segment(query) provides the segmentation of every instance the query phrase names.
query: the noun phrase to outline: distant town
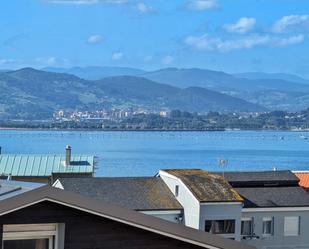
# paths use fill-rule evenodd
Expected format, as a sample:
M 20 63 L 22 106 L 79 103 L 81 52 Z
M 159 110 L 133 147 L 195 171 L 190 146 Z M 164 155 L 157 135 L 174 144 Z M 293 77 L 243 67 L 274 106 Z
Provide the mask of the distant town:
M 0 122 L 1 128 L 18 128 L 41 129 L 86 129 L 109 130 L 133 130 L 131 131 L 146 130 L 173 131 L 174 130 L 187 131 L 206 131 L 241 130 L 278 130 L 305 131 L 309 130 L 309 108 L 299 112 L 273 111 L 271 112 L 252 112 L 248 113 L 232 112 L 228 113 L 210 112 L 204 113 L 190 112 L 178 110 L 163 110 L 155 112 L 145 109 L 105 109 L 93 111 L 68 111 L 60 110 L 54 113 L 52 117 L 48 119 L 34 120 L 24 120 L 20 119 L 4 120 Z

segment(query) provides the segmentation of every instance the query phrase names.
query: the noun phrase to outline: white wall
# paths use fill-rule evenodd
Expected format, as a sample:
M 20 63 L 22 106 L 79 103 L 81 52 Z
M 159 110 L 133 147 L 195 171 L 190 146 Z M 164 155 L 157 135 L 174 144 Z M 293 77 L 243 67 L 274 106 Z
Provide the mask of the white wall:
M 178 185 L 179 187 L 179 193 L 177 199 L 184 209 L 184 224 L 187 226 L 204 231 L 205 227 L 205 220 L 212 220 L 235 219 L 235 234 L 227 235 L 223 235 L 224 237 L 231 238 L 235 238 L 235 240 L 240 240 L 241 221 L 241 217 L 242 203 L 233 204 L 227 203 L 218 203 L 212 204 L 208 203 L 205 205 L 199 202 L 191 192 L 183 183 L 181 180 L 174 176 L 163 171 L 159 171 L 159 175 L 169 188 L 175 196 L 175 186 Z
M 184 208 L 184 212 L 183 223 L 187 226 L 197 229 L 199 229 L 200 225 L 200 206 L 199 202 L 193 195 L 185 185 L 177 178 L 163 171 L 160 171 L 159 174 L 162 179 L 166 184 L 174 195 L 175 195 L 175 186 L 178 185 L 179 187 L 179 193 L 177 198 L 176 196 L 176 198 L 183 207 Z

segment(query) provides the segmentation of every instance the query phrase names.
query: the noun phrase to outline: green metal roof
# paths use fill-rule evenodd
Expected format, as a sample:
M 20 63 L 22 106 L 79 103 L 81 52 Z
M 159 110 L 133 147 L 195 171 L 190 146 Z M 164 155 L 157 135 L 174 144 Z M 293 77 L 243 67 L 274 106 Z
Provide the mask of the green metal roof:
M 72 155 L 70 165 L 66 166 L 65 163 L 65 155 L 33 155 L 29 154 L 25 155 L 19 154 L 14 155 L 10 154 L 2 154 L 0 157 L 0 174 L 10 174 L 13 176 L 50 176 L 54 173 L 93 173 L 94 169 L 94 156 L 84 155 Z

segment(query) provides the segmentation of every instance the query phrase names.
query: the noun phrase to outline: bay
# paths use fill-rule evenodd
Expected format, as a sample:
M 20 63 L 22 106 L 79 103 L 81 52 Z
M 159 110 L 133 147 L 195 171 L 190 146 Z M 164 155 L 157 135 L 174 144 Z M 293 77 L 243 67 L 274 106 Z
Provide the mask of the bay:
M 69 143 L 72 147 L 72 153 L 96 155 L 97 159 L 96 176 L 151 176 L 156 174 L 159 169 L 172 168 L 199 168 L 212 171 L 220 171 L 224 169 L 219 166 L 219 160 L 223 159 L 227 162 L 224 168 L 225 171 L 238 171 L 271 170 L 275 167 L 279 170 L 309 170 L 309 139 L 309 133 L 289 132 L 249 131 L 203 132 L 114 132 L 92 131 L 40 131 L 18 130 L 0 130 L 0 144 L 3 153 L 14 154 L 55 154 L 64 153 L 65 146 Z

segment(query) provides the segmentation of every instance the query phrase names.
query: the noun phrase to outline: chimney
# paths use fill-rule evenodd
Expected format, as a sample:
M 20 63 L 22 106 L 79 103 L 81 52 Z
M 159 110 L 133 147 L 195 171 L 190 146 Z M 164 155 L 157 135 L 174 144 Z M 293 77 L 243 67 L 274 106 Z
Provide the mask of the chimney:
M 70 165 L 71 159 L 71 147 L 72 146 L 68 145 L 66 147 L 66 156 L 65 165 L 68 166 Z

